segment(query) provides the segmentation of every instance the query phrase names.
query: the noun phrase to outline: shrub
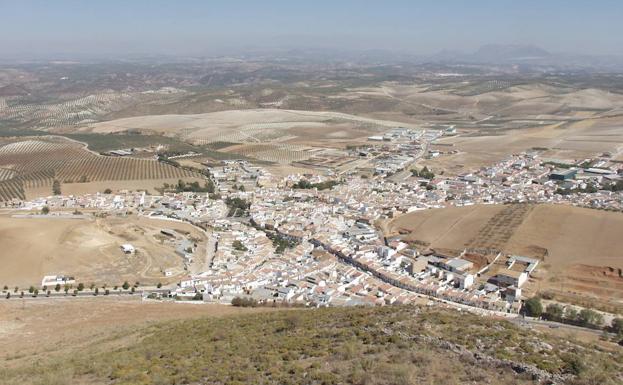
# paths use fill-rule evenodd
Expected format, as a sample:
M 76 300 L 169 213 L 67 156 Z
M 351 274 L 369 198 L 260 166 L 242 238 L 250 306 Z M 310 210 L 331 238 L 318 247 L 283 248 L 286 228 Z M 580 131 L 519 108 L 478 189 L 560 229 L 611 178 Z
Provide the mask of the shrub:
M 612 320 L 611 327 L 612 331 L 617 334 L 622 334 L 623 332 L 623 318 L 616 318 Z
M 603 322 L 603 316 L 600 314 L 590 309 L 582 309 L 578 315 L 578 319 L 579 323 L 583 326 L 600 326 Z
M 233 306 L 242 307 L 254 307 L 258 306 L 258 304 L 256 300 L 252 298 L 242 297 L 236 297 L 234 298 L 233 298 L 231 303 Z
M 244 252 L 245 252 L 249 249 L 239 240 L 235 240 L 232 244 L 232 247 L 236 250 Z
M 52 187 L 53 195 L 61 195 L 61 185 L 59 181 L 54 179 Z
M 548 320 L 557 321 L 561 321 L 563 316 L 564 311 L 561 305 L 555 304 L 549 304 L 546 309 L 545 315 Z
M 541 316 L 543 312 L 543 308 L 540 300 L 538 297 L 534 297 L 529 299 L 524 303 L 523 307 L 526 315 L 533 317 L 539 317 Z

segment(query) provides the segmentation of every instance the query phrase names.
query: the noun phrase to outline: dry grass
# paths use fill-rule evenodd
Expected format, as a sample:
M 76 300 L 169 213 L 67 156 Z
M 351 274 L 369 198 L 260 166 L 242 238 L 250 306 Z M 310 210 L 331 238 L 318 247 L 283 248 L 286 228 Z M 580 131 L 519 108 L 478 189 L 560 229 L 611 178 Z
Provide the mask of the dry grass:
M 158 324 L 145 328 L 100 337 L 107 349 L 89 348 L 80 349 L 80 355 L 62 355 L 40 360 L 38 365 L 30 366 L 27 359 L 3 372 L 7 384 L 34 384 L 44 382 L 106 384 L 162 384 L 167 383 L 204 384 L 246 384 L 253 383 L 276 384 L 444 384 L 467 383 L 492 384 L 529 384 L 534 382 L 525 375 L 515 374 L 509 366 L 474 359 L 470 352 L 477 352 L 490 358 L 511 360 L 536 367 L 553 374 L 564 373 L 575 384 L 588 384 L 595 378 L 605 385 L 616 384 L 620 379 L 621 354 L 615 350 L 601 351 L 590 345 L 520 329 L 504 321 L 489 320 L 451 312 L 426 311 L 411 307 L 297 310 L 222 317 Z M 448 349 L 445 340 L 464 350 L 460 353 Z M 590 353 L 592 359 L 579 365 L 578 358 Z

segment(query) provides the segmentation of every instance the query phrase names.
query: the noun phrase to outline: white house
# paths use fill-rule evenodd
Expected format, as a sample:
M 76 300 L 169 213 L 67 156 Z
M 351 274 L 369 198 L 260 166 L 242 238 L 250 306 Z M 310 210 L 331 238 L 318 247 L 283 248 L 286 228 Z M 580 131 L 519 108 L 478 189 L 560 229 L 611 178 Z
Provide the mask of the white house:
M 133 245 L 129 244 L 122 244 L 120 247 L 121 250 L 126 254 L 133 254 L 135 253 L 135 249 Z
M 42 280 L 41 286 L 55 286 L 56 284 L 65 285 L 73 284 L 76 282 L 75 281 L 74 277 L 70 277 L 62 275 L 52 275 L 50 276 L 44 276 Z

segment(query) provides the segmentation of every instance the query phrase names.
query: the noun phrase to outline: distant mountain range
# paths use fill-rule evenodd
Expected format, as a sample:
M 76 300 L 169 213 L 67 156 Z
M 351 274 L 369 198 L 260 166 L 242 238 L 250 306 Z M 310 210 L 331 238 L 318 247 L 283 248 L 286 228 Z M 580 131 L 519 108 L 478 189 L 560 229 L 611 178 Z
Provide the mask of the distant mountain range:
M 472 53 L 466 53 L 444 50 L 425 59 L 433 62 L 444 63 L 496 64 L 501 65 L 507 65 L 512 64 L 534 66 L 549 66 L 559 68 L 614 70 L 618 71 L 623 70 L 623 56 L 607 55 L 590 55 L 559 53 L 552 53 L 539 47 L 530 45 L 498 45 L 492 44 L 483 46 Z
M 409 50 L 341 48 L 316 46 L 303 44 L 295 47 L 287 45 L 269 48 L 259 46 L 237 47 L 233 47 L 228 51 L 207 53 L 203 55 L 171 55 L 125 54 L 100 56 L 86 54 L 76 56 L 71 54 L 58 54 L 39 57 L 18 56 L 12 57 L 4 56 L 0 58 L 0 64 L 31 63 L 65 60 L 77 60 L 84 63 L 90 62 L 94 63 L 111 61 L 148 63 L 193 62 L 205 60 L 251 60 L 305 63 L 331 63 L 335 65 L 342 61 L 370 65 L 391 65 L 404 63 L 434 65 L 458 65 L 497 66 L 501 71 L 506 69 L 543 72 L 560 71 L 611 72 L 623 72 L 623 55 L 594 55 L 551 52 L 534 45 L 504 44 L 494 44 L 484 45 L 473 52 L 464 52 L 453 50 L 443 50 L 431 55 L 415 53 Z M 9 92 L 14 93 L 20 91 L 14 89 L 4 90 L 0 89 L 0 94 Z

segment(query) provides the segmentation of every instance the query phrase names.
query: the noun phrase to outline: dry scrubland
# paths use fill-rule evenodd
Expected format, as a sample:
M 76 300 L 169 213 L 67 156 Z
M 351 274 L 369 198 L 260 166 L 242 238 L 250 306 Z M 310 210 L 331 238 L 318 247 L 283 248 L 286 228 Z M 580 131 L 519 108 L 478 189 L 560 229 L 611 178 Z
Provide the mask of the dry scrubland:
M 519 328 L 507 322 L 454 312 L 431 310 L 416 307 L 348 308 L 309 309 L 259 313 L 231 315 L 240 309 L 202 306 L 163 304 L 144 304 L 131 306 L 108 302 L 96 307 L 79 302 L 66 308 L 62 316 L 69 312 L 82 314 L 68 321 L 78 331 L 67 334 L 68 339 L 59 345 L 49 327 L 43 333 L 40 318 L 53 316 L 59 308 L 27 304 L 31 309 L 12 309 L 27 321 L 15 320 L 17 324 L 28 324 L 34 331 L 23 340 L 4 337 L 10 349 L 20 352 L 8 356 L 0 366 L 0 374 L 6 384 L 169 384 L 173 383 L 196 384 L 388 384 L 537 384 L 529 373 L 515 373 L 527 370 L 545 380 L 558 377 L 558 383 L 581 385 L 596 384 L 613 385 L 621 382 L 621 351 L 613 345 L 597 346 L 579 342 L 571 336 L 564 338 Z M 135 328 L 151 316 L 169 319 L 172 312 L 181 318 L 196 318 L 200 313 L 199 309 L 224 316 L 160 323 Z M 43 340 L 24 349 L 25 343 L 42 334 Z M 24 333 L 24 328 L 17 327 L 18 333 Z
M 462 207 L 453 207 L 415 212 L 398 217 L 388 224 L 389 233 L 410 232 L 403 237 L 411 241 L 422 241 L 434 248 L 461 250 L 466 247 L 478 248 L 491 247 L 513 254 L 539 256 L 547 249 L 547 255 L 537 271 L 539 279 L 536 284 L 537 290 L 560 292 L 566 295 L 577 295 L 588 298 L 596 298 L 606 303 L 612 303 L 620 307 L 623 296 L 623 277 L 619 275 L 623 266 L 623 238 L 620 233 L 623 226 L 623 214 L 561 205 L 477 205 Z
M 0 347 L 0 374 L 3 368 L 18 366 L 34 361 L 46 360 L 52 356 L 79 352 L 101 343 L 103 349 L 115 349 L 125 344 L 136 342 L 139 336 L 132 334 L 137 328 L 158 322 L 195 318 L 212 317 L 266 311 L 262 309 L 245 309 L 222 305 L 190 305 L 167 302 L 143 302 L 139 295 L 120 298 L 99 297 L 95 298 L 82 297 L 66 299 L 6 300 L 0 301 Z
M 125 189 L 130 189 L 144 181 L 157 180 L 159 186 L 163 180 L 177 180 L 181 178 L 198 178 L 198 174 L 150 159 L 120 158 L 102 156 L 89 151 L 81 144 L 59 137 L 46 137 L 37 139 L 14 141 L 0 145 L 0 201 L 15 198 L 23 199 L 27 196 L 33 196 L 32 191 L 39 193 L 47 191 L 43 196 L 51 195 L 53 181 L 57 180 L 63 185 L 83 184 L 86 186 L 79 186 L 76 191 L 86 190 L 93 193 L 95 185 L 87 187 L 91 182 L 124 181 Z
M 94 220 L 45 218 L 14 218 L 9 215 L 1 215 L 0 220 L 0 237 L 3 251 L 0 255 L 0 285 L 27 287 L 31 285 L 39 285 L 44 275 L 64 274 L 75 276 L 78 281 L 87 285 L 91 283 L 100 284 L 119 285 L 126 281 L 147 284 L 174 282 L 179 276 L 165 278 L 161 270 L 170 269 L 182 273 L 182 259 L 175 254 L 171 246 L 161 244 L 158 238 L 159 229 L 179 227 L 182 231 L 189 231 L 200 240 L 206 237 L 189 225 L 130 217 L 112 217 Z M 132 243 L 138 250 L 137 255 L 124 255 L 119 248 L 122 243 Z

